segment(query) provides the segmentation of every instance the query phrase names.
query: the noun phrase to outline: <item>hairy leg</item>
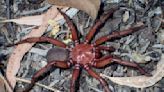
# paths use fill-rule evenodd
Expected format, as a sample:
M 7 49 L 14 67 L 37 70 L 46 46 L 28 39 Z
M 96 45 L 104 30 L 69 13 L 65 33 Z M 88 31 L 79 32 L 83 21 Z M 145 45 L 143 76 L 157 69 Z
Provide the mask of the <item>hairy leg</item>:
M 95 44 L 95 46 L 99 45 L 105 42 L 114 38 L 118 38 L 124 36 L 125 36 L 139 30 L 140 29 L 144 27 L 144 25 L 139 26 L 134 27 L 124 30 L 120 31 L 116 31 L 106 36 L 100 37 L 100 38 L 96 40 L 94 44 Z
M 98 60 L 93 61 L 92 65 L 97 68 L 101 68 L 107 65 L 112 63 L 116 63 L 127 66 L 138 69 L 139 70 L 141 74 L 149 76 L 151 75 L 147 73 L 146 74 L 145 70 L 140 67 L 137 63 L 133 63 L 128 61 L 122 60 L 116 57 L 113 57 L 111 55 L 103 57 Z
M 89 31 L 89 32 L 86 37 L 86 43 L 90 42 L 90 41 L 98 28 L 110 17 L 111 17 L 114 12 L 119 8 L 117 7 L 113 7 L 115 8 L 111 8 L 109 12 L 106 14 L 102 15 L 98 21 L 93 25 Z
M 105 50 L 111 52 L 115 51 L 115 48 L 113 47 L 101 46 L 96 47 L 97 50 Z
M 58 40 L 48 37 L 30 37 L 32 38 L 28 38 L 23 40 L 11 45 L 7 45 L 10 46 L 26 43 L 30 43 L 41 42 L 48 42 L 54 45 L 59 46 L 65 48 L 66 46 L 66 44 Z
M 99 80 L 100 84 L 101 83 L 105 90 L 105 92 L 111 92 L 111 91 L 108 86 L 107 82 L 98 74 L 91 69 L 87 64 L 85 67 L 84 65 L 84 68 L 88 73 L 90 75 L 98 80 Z
M 64 20 L 65 18 L 66 22 L 68 25 L 72 34 L 72 40 L 77 43 L 78 43 L 78 39 L 77 32 L 76 28 L 73 23 L 65 13 L 63 13 L 59 8 L 58 10 L 61 14 L 62 16 L 63 14 Z
M 42 68 L 37 72 L 34 74 L 31 80 L 31 84 L 26 88 L 28 89 L 24 89 L 26 90 L 22 92 L 29 92 L 33 87 L 38 80 L 39 82 L 39 78 L 42 77 L 40 76 L 46 73 L 55 66 L 55 67 L 64 68 L 69 68 L 70 67 L 70 63 L 68 62 L 69 63 L 62 61 L 53 61 L 49 62 L 46 66 Z
M 75 92 L 75 88 L 76 84 L 75 86 L 77 80 L 79 76 L 80 68 L 78 64 L 76 64 L 73 71 L 71 83 L 70 90 L 70 92 Z

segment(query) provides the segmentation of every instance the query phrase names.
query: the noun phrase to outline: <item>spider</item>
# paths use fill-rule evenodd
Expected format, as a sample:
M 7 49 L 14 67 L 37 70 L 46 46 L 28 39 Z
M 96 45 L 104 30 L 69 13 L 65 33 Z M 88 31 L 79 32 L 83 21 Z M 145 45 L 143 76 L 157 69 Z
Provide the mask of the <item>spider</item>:
M 51 49 L 50 50 L 47 54 L 47 58 L 48 64 L 42 68 L 34 74 L 31 80 L 31 83 L 24 92 L 26 92 L 30 91 L 37 81 L 39 81 L 39 77 L 51 69 L 55 67 L 65 69 L 73 68 L 72 78 L 70 84 L 70 92 L 75 92 L 75 85 L 79 76 L 80 72 L 80 68 L 86 70 L 89 75 L 98 80 L 103 87 L 105 92 L 111 92 L 110 88 L 109 88 L 107 83 L 104 78 L 102 78 L 99 74 L 95 72 L 92 68 L 102 68 L 109 64 L 114 63 L 116 63 L 134 68 L 136 68 L 142 74 L 148 75 L 147 74 L 138 64 L 126 61 L 119 58 L 113 55 L 108 55 L 102 56 L 101 54 L 101 50 L 111 51 L 115 51 L 113 47 L 109 47 L 103 46 L 101 44 L 107 41 L 115 38 L 119 38 L 123 36 L 125 36 L 134 32 L 144 27 L 143 25 L 139 26 L 132 27 L 128 29 L 120 31 L 116 31 L 106 36 L 101 37 L 96 40 L 97 41 L 91 42 L 91 41 L 95 34 L 97 30 L 108 18 L 112 16 L 115 11 L 119 9 L 119 7 L 113 7 L 115 8 L 111 8 L 109 12 L 107 13 L 102 14 L 100 17 L 91 28 L 87 35 L 85 37 L 83 42 L 80 41 L 78 37 L 76 28 L 73 23 L 65 13 L 63 13 L 59 8 L 58 10 L 64 18 L 70 29 L 71 34 L 72 36 L 73 46 L 70 46 L 56 39 L 55 39 L 48 37 L 36 37 L 28 38 L 16 43 L 15 45 L 25 43 L 44 42 L 48 42 L 59 47 Z M 54 55 L 59 55 L 59 53 L 62 58 L 58 57 L 54 60 Z

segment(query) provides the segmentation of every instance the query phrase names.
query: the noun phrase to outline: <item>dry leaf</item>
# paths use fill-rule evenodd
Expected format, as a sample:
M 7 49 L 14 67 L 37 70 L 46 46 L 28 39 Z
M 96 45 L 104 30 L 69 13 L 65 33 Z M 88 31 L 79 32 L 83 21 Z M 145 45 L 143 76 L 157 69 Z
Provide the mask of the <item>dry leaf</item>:
M 85 12 L 90 15 L 93 19 L 96 19 L 98 12 L 101 2 L 100 0 L 48 0 L 49 3 L 52 4 L 63 6 L 66 6 L 76 8 Z
M 14 88 L 16 83 L 16 77 L 15 77 L 20 67 L 20 62 L 25 54 L 25 53 L 29 51 L 34 44 L 35 43 L 24 43 L 26 44 L 21 44 L 15 47 L 14 51 L 13 52 L 10 57 L 7 65 L 6 76 L 12 87 Z M 34 29 L 25 37 L 24 36 L 24 40 L 26 38 L 33 37 L 39 37 L 43 35 L 43 34 L 46 30 L 48 26 L 48 20 L 51 19 L 57 18 L 58 19 L 57 15 L 59 14 L 57 8 L 54 6 L 48 10 L 46 14 L 43 14 L 43 20 L 42 18 L 43 22 L 42 24 L 38 29 Z
M 33 16 L 27 16 L 15 19 L 12 19 L 0 21 L 0 23 L 11 22 L 12 22 L 22 25 L 22 24 L 25 25 L 34 25 L 39 26 L 44 22 L 43 19 L 44 15 L 37 15 Z M 60 14 L 56 17 L 58 18 L 55 18 L 55 21 L 59 21 L 59 20 L 63 19 L 63 15 L 62 17 Z M 69 10 L 68 9 L 68 8 L 64 8 L 63 11 Z
M 0 92 L 13 92 L 11 89 L 9 85 L 5 79 L 0 72 Z
M 157 69 L 152 72 L 153 76 L 151 77 L 142 76 L 130 77 L 110 77 L 103 74 L 100 75 L 109 79 L 115 83 L 116 83 L 120 85 L 125 85 L 130 87 L 141 88 L 149 87 L 153 85 L 163 78 L 164 76 L 164 54 L 162 54 L 161 59 L 158 63 L 157 65 Z
M 43 15 L 37 15 L 33 16 L 27 16 L 15 19 L 12 19 L 0 21 L 0 23 L 11 22 L 12 22 L 22 25 L 22 24 L 25 25 L 31 25 L 40 26 L 43 22 L 42 18 L 43 20 Z M 73 8 L 69 9 L 68 7 L 61 7 L 63 8 L 62 11 L 65 12 L 66 10 L 66 15 L 67 13 L 69 17 L 73 17 L 77 12 L 78 10 Z M 63 24 L 65 20 L 64 21 L 63 15 L 62 17 L 59 13 L 56 19 L 55 17 L 55 21 L 59 22 L 59 24 Z M 58 7 L 57 5 L 56 7 Z
M 5 86 L 4 82 L 0 77 L 0 92 L 7 92 L 5 88 Z
M 6 22 L 13 22 L 19 24 L 30 25 L 34 25 L 38 26 L 42 24 L 43 15 L 35 15 L 37 16 L 32 16 L 24 17 L 16 19 L 12 19 L 1 21 L 0 22 L 3 22 L 1 23 Z

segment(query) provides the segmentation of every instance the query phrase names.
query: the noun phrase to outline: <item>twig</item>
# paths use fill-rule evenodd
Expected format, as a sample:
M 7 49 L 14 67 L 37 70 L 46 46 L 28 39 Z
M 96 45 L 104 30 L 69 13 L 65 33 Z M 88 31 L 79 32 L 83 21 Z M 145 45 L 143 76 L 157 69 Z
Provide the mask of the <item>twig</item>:
M 92 86 L 90 86 L 88 87 L 97 92 L 104 92 Z
M 48 86 L 38 83 L 36 83 L 36 85 L 47 89 L 54 92 L 62 92 L 58 90 Z M 29 83 L 32 83 L 28 80 L 22 78 L 16 77 L 16 80 L 19 81 L 27 83 L 31 84 Z
M 12 0 L 5 0 L 6 6 L 6 13 L 7 19 L 9 19 L 13 18 L 12 13 L 12 8 L 11 10 L 13 2 Z M 12 36 L 13 39 L 15 37 L 14 26 L 13 28 L 13 23 L 7 23 L 7 29 L 10 34 L 8 35 Z
M 3 77 L 1 73 L 0 72 L 0 77 L 3 81 L 7 90 L 7 92 L 12 92 L 12 89 L 5 78 Z
M 46 4 L 46 6 L 35 10 L 25 11 L 21 13 L 20 12 L 15 15 L 17 16 L 20 15 L 18 16 L 23 16 L 31 14 L 39 13 L 44 11 L 50 8 L 52 6 L 48 4 L 47 6 Z

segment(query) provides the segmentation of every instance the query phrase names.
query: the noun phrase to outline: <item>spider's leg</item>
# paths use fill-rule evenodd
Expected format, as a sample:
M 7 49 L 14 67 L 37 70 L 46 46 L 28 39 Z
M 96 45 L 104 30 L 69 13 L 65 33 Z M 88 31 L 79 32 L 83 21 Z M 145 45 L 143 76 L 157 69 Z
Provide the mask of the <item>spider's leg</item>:
M 115 48 L 111 46 L 112 47 L 103 46 L 99 46 L 95 48 L 99 51 L 104 50 L 111 52 L 115 51 Z
M 144 75 L 150 76 L 152 75 L 148 73 L 136 63 L 122 60 L 118 58 L 113 58 L 112 61 L 119 64 L 127 66 L 138 69 L 141 74 Z
M 70 86 L 70 92 L 75 92 L 75 88 L 76 84 L 75 86 L 77 80 L 79 76 L 80 70 L 80 68 L 78 64 L 76 64 L 73 71 L 72 78 Z
M 68 16 L 59 9 L 58 10 L 64 18 L 66 21 L 66 22 L 68 25 L 72 34 L 72 40 L 77 43 L 78 43 L 78 39 L 76 27 L 75 26 Z
M 31 80 L 31 84 L 26 88 L 28 89 L 24 89 L 26 90 L 22 92 L 28 92 L 32 89 L 36 82 L 38 82 L 40 77 L 42 77 L 40 76 L 48 72 L 49 70 L 50 72 L 50 68 L 51 70 L 54 66 L 60 68 L 65 68 L 63 69 L 68 68 L 70 67 L 70 63 L 69 62 L 59 61 L 52 61 L 50 62 L 46 65 L 46 66 L 42 68 L 34 74 Z
M 85 65 L 84 68 L 88 73 L 90 75 L 95 78 L 101 83 L 105 90 L 105 92 L 111 92 L 111 91 L 108 86 L 107 82 L 98 74 L 91 69 L 88 65 Z
M 103 50 L 111 52 L 114 52 L 115 50 L 115 48 L 111 46 L 111 47 L 104 46 L 100 45 L 100 46 L 95 47 L 95 59 L 99 59 L 102 55 L 101 51 Z
M 11 45 L 7 45 L 10 46 L 26 43 L 30 43 L 41 42 L 48 42 L 54 45 L 59 46 L 65 48 L 66 46 L 66 44 L 58 40 L 48 37 L 30 37 L 32 38 L 28 38 L 23 40 Z
M 117 7 L 112 8 L 110 9 L 109 13 L 105 14 L 103 14 L 100 18 L 91 28 L 86 36 L 86 40 L 85 43 L 89 43 L 96 31 L 110 16 L 119 8 Z
M 136 63 L 131 62 L 119 59 L 119 58 L 111 56 L 110 54 L 109 56 L 105 56 L 99 59 L 92 62 L 92 65 L 97 68 L 101 68 L 107 65 L 112 63 L 116 63 L 127 66 L 138 69 L 141 74 L 144 75 L 150 76 L 150 74 L 149 74 Z
M 118 38 L 124 36 L 125 36 L 139 30 L 140 29 L 144 27 L 144 25 L 139 26 L 134 27 L 124 30 L 120 31 L 116 31 L 112 33 L 109 35 L 101 37 L 95 41 L 95 46 L 99 45 L 103 43 L 108 40 L 110 40 L 114 38 Z

